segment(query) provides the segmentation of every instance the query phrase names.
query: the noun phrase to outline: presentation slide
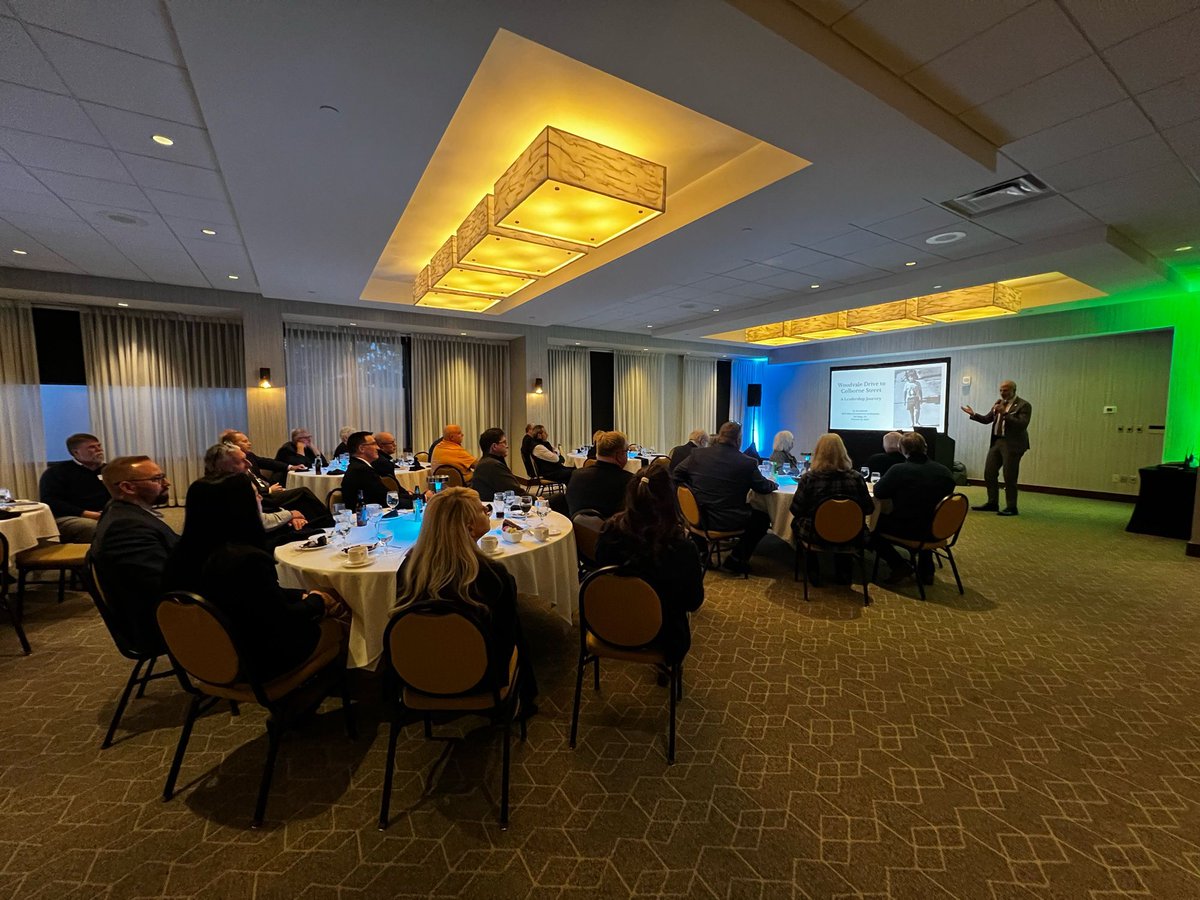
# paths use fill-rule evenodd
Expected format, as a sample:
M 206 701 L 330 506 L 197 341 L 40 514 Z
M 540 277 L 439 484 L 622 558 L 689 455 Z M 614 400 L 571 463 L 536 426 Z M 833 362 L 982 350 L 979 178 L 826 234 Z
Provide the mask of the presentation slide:
M 829 430 L 908 431 L 918 427 L 931 427 L 942 433 L 946 432 L 947 422 L 946 394 L 949 376 L 949 358 L 857 367 L 836 367 L 830 370 Z

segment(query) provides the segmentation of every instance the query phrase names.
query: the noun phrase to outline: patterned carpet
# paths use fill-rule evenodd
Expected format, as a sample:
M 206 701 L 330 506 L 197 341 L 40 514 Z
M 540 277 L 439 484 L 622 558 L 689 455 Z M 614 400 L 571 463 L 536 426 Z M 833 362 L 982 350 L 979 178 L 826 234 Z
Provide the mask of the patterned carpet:
M 334 702 L 285 742 L 263 830 L 247 828 L 266 744 L 259 711 L 217 709 L 197 723 L 176 799 L 164 804 L 159 796 L 185 705 L 173 683 L 163 680 L 129 708 L 119 743 L 101 752 L 100 741 L 127 670 L 83 594 L 57 606 L 48 592 L 31 602 L 27 624 L 35 655 L 23 658 L 8 627 L 0 634 L 0 897 L 441 897 L 938 898 L 1200 897 L 1200 652 L 1199 563 L 1184 557 L 1181 542 L 1125 534 L 1130 506 L 1033 494 L 1023 498 L 1019 520 L 972 513 L 957 553 L 967 590 L 960 598 L 946 570 L 921 604 L 912 583 L 898 591 L 877 588 L 867 610 L 850 587 L 824 587 L 804 604 L 783 543 L 765 542 L 750 580 L 710 574 L 680 706 L 678 764 L 665 764 L 666 694 L 646 668 L 608 664 L 598 697 L 585 687 L 579 748 L 567 749 L 576 637 L 544 610 L 524 614 L 544 694 L 525 745 L 514 742 L 511 828 L 497 828 L 499 736 L 471 718 L 439 727 L 427 743 L 416 726 L 400 741 L 391 829 L 375 829 L 386 742 L 375 702 L 359 705 L 359 740 L 347 740 Z

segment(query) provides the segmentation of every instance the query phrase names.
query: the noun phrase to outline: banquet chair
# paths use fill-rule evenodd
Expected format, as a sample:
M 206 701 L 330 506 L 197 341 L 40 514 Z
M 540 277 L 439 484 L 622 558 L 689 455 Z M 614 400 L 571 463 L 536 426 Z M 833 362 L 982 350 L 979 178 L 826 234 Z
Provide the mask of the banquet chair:
M 342 496 L 342 492 L 340 488 L 334 488 L 328 492 L 325 503 L 327 508 L 331 515 L 333 514 L 335 505 L 343 503 Z
M 916 568 L 918 554 L 922 551 L 931 551 L 940 567 L 942 554 L 950 564 L 960 596 L 965 592 L 951 548 L 956 544 L 969 510 L 969 501 L 963 493 L 955 492 L 942 499 L 935 508 L 929 538 L 922 540 L 879 533 L 880 538 L 908 550 L 911 565 Z M 926 600 L 924 584 L 918 576 L 917 582 L 920 599 Z M 879 561 L 877 555 L 872 578 L 877 575 Z
M 647 469 L 647 475 L 650 469 L 657 467 L 669 469 L 670 461 L 670 457 L 665 455 L 660 454 L 653 457 L 648 464 Z
M 144 697 L 147 685 L 150 681 L 177 675 L 173 668 L 155 673 L 154 668 L 158 659 L 167 652 L 160 636 L 155 642 L 137 639 L 125 617 L 109 603 L 93 560 L 88 560 L 86 587 L 118 651 L 135 664 L 120 696 L 101 748 L 106 749 L 110 747 L 133 690 L 137 688 L 136 698 Z
M 393 476 L 386 476 L 386 475 L 379 478 L 384 486 L 386 491 L 390 492 L 394 491 L 403 495 L 408 492 L 403 490 L 402 489 L 397 479 Z
M 801 536 L 799 523 L 793 518 L 792 529 L 796 546 L 794 580 L 799 580 L 803 574 L 803 594 L 805 601 L 809 601 L 808 553 L 813 552 L 827 552 L 851 555 L 858 560 L 863 583 L 863 606 L 870 605 L 865 564 L 865 518 L 862 510 L 856 501 L 847 497 L 831 497 L 821 502 L 814 513 L 813 522 L 814 540 L 805 540 Z
M 686 530 L 693 536 L 703 541 L 705 545 L 703 564 L 706 571 L 713 566 L 713 555 L 716 557 L 715 566 L 720 567 L 722 561 L 721 554 L 732 549 L 733 545 L 744 533 L 744 529 L 724 530 L 712 530 L 707 525 L 707 518 L 691 490 L 686 485 L 679 485 L 676 491 L 677 504 Z
M 0 532 L 0 607 L 7 611 L 25 656 L 31 654 L 31 648 L 21 622 L 21 600 L 10 600 L 8 593 L 9 577 L 9 564 L 10 546 L 6 536 Z
M 669 731 L 667 757 L 669 765 L 675 762 L 676 705 L 683 692 L 683 675 L 682 660 L 671 664 L 653 642 L 661 629 L 663 618 L 661 601 L 654 589 L 641 578 L 624 575 L 616 565 L 597 570 L 588 576 L 580 587 L 579 599 L 580 647 L 569 746 L 573 749 L 576 745 L 584 670 L 589 662 L 593 665 L 594 690 L 600 690 L 600 658 L 659 666 L 667 671 L 669 679 Z
M 181 686 L 192 697 L 163 791 L 164 800 L 171 800 L 195 720 L 221 700 L 260 704 L 267 712 L 268 749 L 252 822 L 254 829 L 262 824 L 280 740 L 287 728 L 319 706 L 331 687 L 340 690 L 347 734 L 353 739 L 356 735 L 346 682 L 346 645 L 344 625 L 330 619 L 321 620 L 319 641 L 309 658 L 291 671 L 266 682 L 258 677 L 240 645 L 240 640 L 225 614 L 199 595 L 185 592 L 168 592 L 159 604 L 155 615 Z
M 465 480 L 460 469 L 453 465 L 447 464 L 441 464 L 436 467 L 431 474 L 435 477 L 446 477 L 446 487 L 459 487 L 465 485 Z
M 588 468 L 597 464 L 597 460 L 594 458 L 588 458 L 584 460 L 581 468 Z
M 91 544 L 43 542 L 34 547 L 18 552 L 13 558 L 17 573 L 17 601 L 19 610 L 23 608 L 25 588 L 30 584 L 54 584 L 54 579 L 31 581 L 28 576 L 35 572 L 58 572 L 58 603 L 64 602 L 68 572 L 73 580 L 81 576 L 86 565 L 86 556 Z
M 414 455 L 414 459 L 418 462 L 425 464 L 428 464 L 430 460 L 428 451 L 417 451 Z
M 600 533 L 606 519 L 595 509 L 587 508 L 577 511 L 572 518 L 572 526 L 575 537 L 580 577 L 581 581 L 588 573 L 599 567 L 596 558 L 596 549 Z
M 384 657 L 382 665 L 385 699 L 391 705 L 389 737 L 378 826 L 381 831 L 387 829 L 399 730 L 416 720 L 423 720 L 426 739 L 432 738 L 432 715 L 480 715 L 503 727 L 503 747 L 499 822 L 502 829 L 508 829 L 511 727 L 519 712 L 520 660 L 515 646 L 505 668 L 508 677 L 502 681 L 495 677 L 483 617 L 471 610 L 451 608 L 443 602 L 419 601 L 397 611 L 387 625 L 383 639 Z M 526 740 L 525 716 L 520 717 L 520 740 Z
M 532 472 L 528 485 L 536 496 L 549 496 L 559 494 L 565 494 L 566 487 L 563 483 L 552 480 L 541 475 L 537 458 L 530 454 L 528 469 Z

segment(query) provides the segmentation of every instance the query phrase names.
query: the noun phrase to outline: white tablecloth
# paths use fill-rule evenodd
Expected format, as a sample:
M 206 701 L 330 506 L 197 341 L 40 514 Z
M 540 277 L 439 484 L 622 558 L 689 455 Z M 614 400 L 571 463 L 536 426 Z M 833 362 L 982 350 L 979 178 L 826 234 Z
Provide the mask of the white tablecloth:
M 786 541 L 792 541 L 791 525 L 793 517 L 790 510 L 790 506 L 796 491 L 796 479 L 791 476 L 775 476 L 774 480 L 778 485 L 778 491 L 763 495 L 751 492 L 747 500 L 751 506 L 765 511 L 771 516 L 771 525 L 770 532 Z M 867 519 L 868 528 L 873 529 L 883 508 L 881 501 L 875 501 L 875 509 Z M 868 490 L 873 492 L 873 485 L 868 484 Z
M 308 487 L 323 503 L 330 491 L 340 487 L 342 475 L 317 475 L 311 472 L 299 471 L 292 471 L 288 473 L 285 487 Z M 405 469 L 396 470 L 395 476 L 399 484 L 410 491 L 418 487 L 424 489 L 431 470 L 427 468 L 416 472 Z
M 46 504 L 37 502 L 36 506 L 26 506 L 22 504 L 8 508 L 13 512 L 22 513 L 18 518 L 0 520 L 0 533 L 4 534 L 9 543 L 10 555 L 14 556 L 21 551 L 37 546 L 39 539 L 57 539 L 59 534 L 54 517 Z
M 564 464 L 569 467 L 582 468 L 587 458 L 586 453 L 574 453 L 564 455 Z M 636 474 L 640 471 L 644 463 L 648 463 L 650 459 L 646 459 L 636 456 L 632 456 L 628 458 L 624 468 L 628 471 Z
M 334 588 L 347 602 L 353 612 L 349 648 L 349 667 L 374 668 L 381 656 L 383 634 L 394 606 L 397 587 L 396 574 L 405 554 L 415 541 L 421 524 L 408 512 L 388 521 L 395 537 L 386 554 L 382 547 L 371 552 L 369 565 L 351 569 L 342 564 L 345 557 L 340 549 L 325 548 L 309 551 L 298 550 L 298 544 L 283 545 L 275 550 L 280 582 L 282 586 L 307 589 Z M 572 622 L 577 605 L 577 565 L 575 541 L 569 518 L 552 512 L 546 517 L 545 524 L 560 533 L 541 543 L 527 535 L 518 545 L 501 541 L 498 560 L 513 574 L 519 593 L 535 595 L 554 607 L 567 623 Z M 353 529 L 349 539 L 360 544 L 376 541 L 370 527 Z

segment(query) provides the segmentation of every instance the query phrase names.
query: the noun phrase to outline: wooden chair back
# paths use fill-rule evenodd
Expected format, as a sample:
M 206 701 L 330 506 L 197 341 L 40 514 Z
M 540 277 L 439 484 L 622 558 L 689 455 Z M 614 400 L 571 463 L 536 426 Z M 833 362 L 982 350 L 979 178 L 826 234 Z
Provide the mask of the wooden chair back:
M 488 670 L 488 651 L 487 642 L 479 620 L 447 605 L 418 602 L 397 612 L 388 625 L 385 644 L 388 664 L 404 686 L 433 697 L 455 697 L 469 693 L 485 680 Z
M 858 541 L 862 536 L 865 522 L 863 511 L 856 502 L 847 498 L 830 498 L 823 501 L 818 507 L 814 515 L 813 524 L 814 531 L 819 540 L 828 544 L 848 544 Z
M 577 512 L 572 518 L 578 556 L 586 567 L 596 567 L 596 549 L 599 537 L 605 521 L 599 512 L 593 509 L 584 509 Z
M 688 525 L 694 528 L 703 528 L 699 504 L 689 487 L 685 485 L 679 485 L 676 490 L 677 503 L 681 514 Z
M 436 477 L 447 477 L 446 486 L 464 486 L 465 482 L 462 472 L 456 466 L 448 464 L 441 464 L 434 469 L 432 474 Z
M 957 536 L 964 524 L 969 510 L 969 501 L 964 494 L 957 492 L 942 499 L 935 510 L 931 528 L 932 537 L 935 542 L 951 542 L 957 540 Z
M 381 476 L 381 481 L 387 491 L 401 493 L 401 488 L 399 482 L 394 476 Z
M 328 492 L 326 499 L 326 506 L 331 515 L 333 514 L 335 505 L 343 503 L 341 488 L 334 488 Z
M 217 686 L 230 686 L 243 680 L 241 659 L 224 615 L 207 601 L 197 595 L 184 592 L 169 592 L 159 604 L 156 615 L 159 627 L 170 654 L 177 664 L 199 682 Z
M 647 646 L 656 638 L 662 626 L 662 608 L 660 599 L 652 587 L 642 579 L 621 574 L 618 567 L 609 567 L 596 571 L 586 579 L 580 589 L 579 612 L 582 631 L 591 633 L 604 642 L 625 649 L 637 649 Z

